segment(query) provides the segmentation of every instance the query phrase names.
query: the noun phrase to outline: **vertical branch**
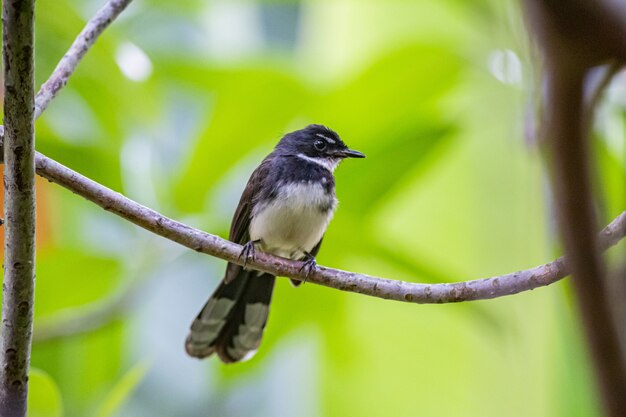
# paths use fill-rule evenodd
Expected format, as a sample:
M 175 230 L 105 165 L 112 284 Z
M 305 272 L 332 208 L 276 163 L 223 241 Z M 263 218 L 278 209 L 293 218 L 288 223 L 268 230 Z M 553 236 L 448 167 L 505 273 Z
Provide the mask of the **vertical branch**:
M 5 249 L 2 318 L 2 338 L 0 356 L 0 416 L 26 416 L 28 369 L 31 349 L 35 260 L 34 122 L 34 0 L 4 0 L 2 13 L 3 27 L 4 91 L 4 113 L 5 130 L 4 153 Z
M 585 71 L 581 68 L 558 62 L 550 62 L 548 66 L 548 87 L 546 101 L 546 130 L 553 169 L 553 184 L 560 232 L 573 276 L 573 283 L 586 336 L 589 346 L 604 406 L 608 416 L 622 416 L 626 406 L 626 368 L 623 362 L 617 331 L 609 305 L 610 301 L 605 270 L 597 242 L 596 232 L 597 228 L 590 177 L 587 126 L 583 109 L 583 84 Z
M 551 0 L 525 0 L 527 16 L 542 50 L 546 69 L 547 83 L 543 131 L 552 167 L 553 185 L 559 228 L 572 276 L 574 290 L 602 401 L 606 415 L 613 417 L 623 416 L 626 409 L 626 365 L 622 354 L 616 325 L 611 309 L 605 266 L 600 253 L 596 234 L 597 224 L 591 181 L 589 132 L 593 110 L 598 98 L 591 95 L 585 103 L 584 88 L 585 78 L 593 66 L 612 61 L 606 80 L 626 61 L 626 44 L 622 35 L 626 32 L 626 19 L 613 8 L 613 3 L 608 1 L 570 0 L 566 2 Z

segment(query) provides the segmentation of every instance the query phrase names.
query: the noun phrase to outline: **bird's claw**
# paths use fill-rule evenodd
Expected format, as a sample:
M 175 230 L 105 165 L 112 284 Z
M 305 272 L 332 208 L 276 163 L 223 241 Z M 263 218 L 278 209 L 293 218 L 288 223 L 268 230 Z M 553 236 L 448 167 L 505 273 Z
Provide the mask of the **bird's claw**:
M 305 280 L 302 282 L 307 282 L 308 279 L 311 274 L 312 273 L 316 270 L 317 266 L 317 265 L 315 257 L 310 254 L 306 253 L 306 258 L 303 262 L 303 264 L 299 270 L 299 272 L 305 272 Z
M 255 245 L 260 241 L 250 241 L 244 245 L 242 250 L 239 256 L 239 260 L 243 258 L 243 268 L 245 268 L 247 264 L 250 260 L 254 262 L 256 257 L 256 249 Z

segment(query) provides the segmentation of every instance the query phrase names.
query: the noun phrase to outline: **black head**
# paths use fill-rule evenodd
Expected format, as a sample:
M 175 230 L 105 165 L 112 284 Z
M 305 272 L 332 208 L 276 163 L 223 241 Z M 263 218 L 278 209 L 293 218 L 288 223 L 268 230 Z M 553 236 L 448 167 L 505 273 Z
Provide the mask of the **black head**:
M 357 151 L 352 150 L 347 147 L 336 132 L 324 126 L 315 124 L 311 124 L 303 129 L 292 132 L 285 135 L 276 146 L 276 151 L 284 155 L 302 155 L 311 158 L 321 158 L 339 160 L 350 157 L 357 158 L 364 158 L 365 155 Z

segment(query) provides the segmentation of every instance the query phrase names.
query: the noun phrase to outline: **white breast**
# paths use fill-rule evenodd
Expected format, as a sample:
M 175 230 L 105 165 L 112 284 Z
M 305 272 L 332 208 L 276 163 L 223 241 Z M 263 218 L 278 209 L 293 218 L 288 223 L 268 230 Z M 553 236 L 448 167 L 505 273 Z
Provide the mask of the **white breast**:
M 322 185 L 309 182 L 303 182 L 280 187 L 280 191 L 276 199 L 270 203 L 257 206 L 253 211 L 249 230 L 251 240 L 262 240 L 261 250 L 288 258 L 297 259 L 302 257 L 303 251 L 310 252 L 322 237 L 334 213 L 337 203 L 334 193 L 327 193 Z

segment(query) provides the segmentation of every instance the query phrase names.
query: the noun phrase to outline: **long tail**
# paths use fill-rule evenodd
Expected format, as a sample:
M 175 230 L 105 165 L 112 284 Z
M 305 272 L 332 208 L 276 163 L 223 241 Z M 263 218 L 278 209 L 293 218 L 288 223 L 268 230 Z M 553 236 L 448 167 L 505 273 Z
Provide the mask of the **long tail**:
M 237 362 L 251 358 L 260 346 L 264 329 L 268 318 L 269 310 L 275 279 L 272 275 L 242 269 L 233 280 L 225 284 L 223 280 L 193 322 L 185 345 L 187 353 L 192 357 L 203 358 L 216 353 L 222 361 L 226 363 Z

